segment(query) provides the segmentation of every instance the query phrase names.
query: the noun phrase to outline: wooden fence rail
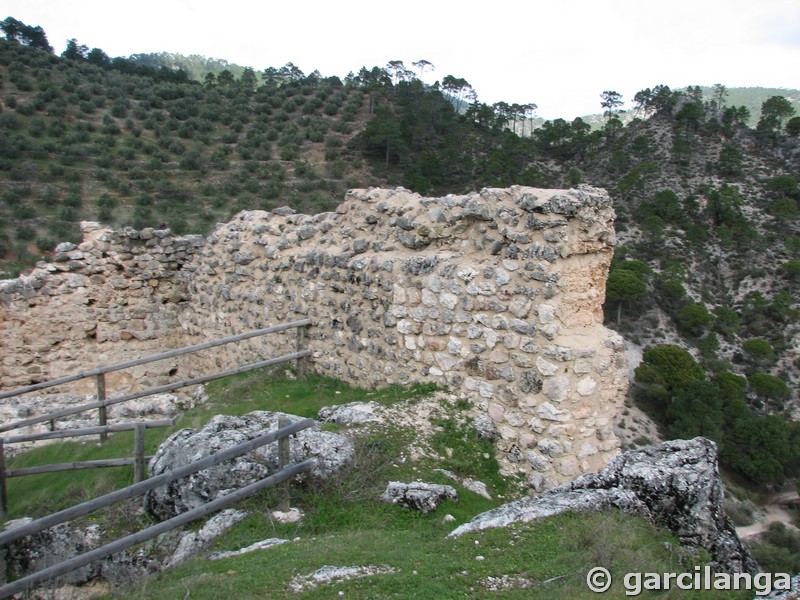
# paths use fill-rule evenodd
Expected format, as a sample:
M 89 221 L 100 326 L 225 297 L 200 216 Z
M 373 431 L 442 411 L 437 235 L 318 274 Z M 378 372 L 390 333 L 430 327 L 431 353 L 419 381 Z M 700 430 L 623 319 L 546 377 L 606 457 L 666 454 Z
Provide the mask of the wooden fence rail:
M 150 490 L 174 480 L 197 472 L 246 453 L 286 436 L 292 435 L 315 424 L 314 419 L 303 419 L 280 429 L 268 432 L 241 444 L 215 453 L 204 458 L 166 473 L 148 478 L 140 482 L 30 522 L 15 528 L 0 532 L 0 546 L 20 538 L 43 530 L 61 523 L 75 519 L 105 507 L 143 494 Z
M 308 349 L 300 352 L 296 352 L 212 374 L 148 389 L 103 401 L 93 402 L 18 421 L 7 425 L 0 426 L 0 432 L 44 422 L 53 421 L 59 418 L 98 408 L 103 408 L 136 399 L 156 394 L 170 392 L 182 388 L 209 382 L 227 376 L 234 375 L 265 367 L 293 361 L 312 355 L 312 351 Z
M 215 512 L 268 487 L 276 485 L 313 468 L 315 460 L 308 460 L 282 469 L 273 475 L 226 495 L 195 509 L 76 557 L 67 560 L 19 579 L 0 587 L 0 598 L 7 598 L 15 594 L 29 590 L 34 586 L 52 579 L 134 545 L 146 541 L 191 521 Z M 315 424 L 314 419 L 304 419 L 294 423 L 266 433 L 236 446 L 216 453 L 174 470 L 48 516 L 0 533 L 0 546 L 126 499 L 134 497 L 174 480 L 242 455 L 266 444 L 284 439 Z
M 128 466 L 134 466 L 134 483 L 145 479 L 145 466 L 150 457 L 144 456 L 144 430 L 149 429 L 174 426 L 175 418 L 131 423 L 121 423 L 98 427 L 81 428 L 7 437 L 0 437 L 0 503 L 0 517 L 6 518 L 8 511 L 8 503 L 7 478 L 72 470 Z M 93 435 L 135 430 L 133 457 L 71 462 L 20 468 L 11 470 L 5 470 L 5 444 L 17 443 Z
M 300 328 L 311 325 L 311 320 L 307 318 L 287 323 L 280 324 L 232 336 L 181 348 L 109 366 L 101 367 L 59 378 L 11 390 L 0 392 L 1 399 L 72 382 L 89 377 L 95 377 L 106 373 L 124 369 L 203 350 L 226 344 L 282 331 L 293 328 Z M 0 428 L 0 432 L 7 429 Z
M 0 400 L 11 397 L 72 382 L 89 377 L 96 377 L 97 401 L 6 424 L 0 425 L 0 432 L 49 421 L 51 430 L 55 430 L 56 419 L 89 410 L 98 409 L 98 426 L 107 426 L 107 407 L 120 403 L 155 394 L 168 392 L 256 369 L 292 361 L 297 361 L 298 374 L 306 370 L 305 359 L 311 355 L 311 351 L 305 348 L 305 328 L 311 324 L 311 320 L 306 318 L 215 340 L 181 348 L 113 365 L 101 367 L 67 376 L 11 390 L 0 392 Z M 142 365 L 260 336 L 297 328 L 297 352 L 210 375 L 182 381 L 110 399 L 107 398 L 105 374 L 111 372 Z M 103 432 L 100 436 L 101 441 L 107 440 L 107 433 Z
M 145 429 L 150 429 L 174 426 L 176 419 L 174 418 L 138 422 L 120 423 L 103 426 L 70 429 L 64 430 L 43 432 L 39 433 L 5 437 L 1 438 L 4 444 L 38 441 L 49 439 L 59 439 L 95 435 L 103 432 L 108 433 L 135 430 L 138 425 L 144 426 Z
M 288 436 L 312 425 L 315 421 L 308 419 L 290 425 L 280 424 L 278 430 L 157 477 L 146 479 L 145 468 L 148 458 L 144 454 L 144 433 L 147 428 L 174 425 L 174 420 L 107 425 L 107 407 L 155 394 L 164 393 L 269 366 L 296 361 L 298 375 L 305 374 L 312 351 L 306 347 L 305 328 L 311 324 L 310 318 L 294 321 L 108 366 L 98 368 L 0 393 L 0 400 L 90 377 L 96 377 L 97 401 L 1 425 L 0 433 L 49 421 L 51 431 L 25 435 L 0 437 L 0 517 L 5 518 L 7 514 L 6 478 L 68 470 L 134 465 L 134 485 L 13 529 L 0 533 L 0 546 L 20 538 L 137 495 L 176 479 L 245 453 L 265 444 L 280 440 L 280 465 L 284 467 L 288 453 Z M 297 328 L 297 344 L 295 352 L 216 373 L 156 387 L 108 399 L 104 374 L 285 330 Z M 98 434 L 104 442 L 110 432 L 135 430 L 133 457 L 74 462 L 6 470 L 4 444 Z M 1 599 L 140 542 L 207 514 L 269 486 L 288 481 L 295 474 L 309 470 L 314 461 L 305 461 L 190 512 L 71 560 L 41 571 L 0 588 Z M 56 431 L 56 419 L 94 409 L 98 410 L 98 426 L 94 427 Z M 281 506 L 288 503 L 288 487 L 281 490 Z

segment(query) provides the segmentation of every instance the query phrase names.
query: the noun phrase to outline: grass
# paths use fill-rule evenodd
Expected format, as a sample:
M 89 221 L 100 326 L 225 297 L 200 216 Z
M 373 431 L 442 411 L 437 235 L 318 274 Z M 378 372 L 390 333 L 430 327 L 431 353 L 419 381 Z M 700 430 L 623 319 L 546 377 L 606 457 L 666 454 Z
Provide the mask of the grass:
M 277 492 L 269 489 L 237 504 L 250 515 L 214 542 L 207 552 L 235 550 L 273 536 L 292 541 L 269 549 L 215 562 L 202 557 L 112 591 L 106 598 L 118 600 L 187 598 L 296 598 L 289 586 L 293 578 L 309 574 L 326 565 L 391 567 L 392 573 L 324 585 L 303 591 L 303 598 L 476 598 L 501 596 L 505 598 L 594 598 L 585 583 L 586 573 L 594 566 L 606 566 L 619 583 L 624 573 L 690 571 L 694 560 L 670 535 L 641 520 L 614 511 L 594 514 L 565 514 L 539 522 L 470 534 L 454 540 L 446 537 L 455 527 L 500 504 L 499 493 L 513 495 L 512 486 L 501 479 L 492 447 L 479 441 L 469 425 L 465 404 L 447 406 L 447 418 L 436 419 L 430 447 L 442 456 L 411 459 L 408 449 L 419 431 L 393 423 L 353 429 L 357 458 L 334 478 L 307 482 L 292 488 L 292 505 L 303 509 L 306 517 L 294 525 L 274 522 L 269 511 L 276 506 Z M 217 413 L 238 415 L 263 408 L 313 417 L 322 406 L 368 399 L 386 405 L 425 397 L 435 390 L 427 386 L 370 391 L 351 388 L 337 381 L 313 375 L 298 380 L 268 371 L 222 379 L 207 388 L 210 401 L 181 415 L 178 426 L 198 426 Z M 14 516 L 71 504 L 130 482 L 130 469 L 121 468 L 11 479 Z M 424 515 L 377 500 L 390 480 L 420 480 L 454 485 L 460 500 L 444 502 L 435 513 Z M 94 458 L 129 455 L 132 442 L 130 434 L 114 434 L 108 443 L 56 444 L 17 456 L 13 465 Z M 135 501 L 88 518 L 116 536 L 147 524 L 148 519 Z M 494 501 L 468 491 L 435 471 L 441 467 L 488 483 Z M 679 590 L 650 597 L 664 598 L 745 598 L 724 593 L 703 592 L 695 594 Z M 148 432 L 148 446 L 153 448 L 169 431 Z M 618 584 L 604 597 L 625 598 L 625 589 Z M 504 581 L 517 582 L 517 588 L 489 591 Z
M 238 557 L 214 561 L 197 559 L 138 583 L 109 597 L 122 600 L 171 598 L 214 599 L 222 597 L 251 598 L 297 598 L 288 586 L 294 577 L 308 574 L 326 565 L 392 567 L 392 573 L 324 585 L 304 592 L 302 598 L 435 598 L 439 599 L 495 597 L 535 599 L 568 598 L 572 599 L 597 598 L 585 585 L 586 574 L 594 565 L 608 568 L 617 583 L 603 598 L 627 598 L 622 582 L 625 572 L 689 572 L 694 567 L 687 553 L 676 551 L 677 541 L 644 521 L 615 512 L 588 514 L 568 513 L 531 524 L 491 530 L 452 539 L 446 537 L 453 525 L 442 523 L 441 515 L 454 506 L 446 505 L 429 517 L 411 516 L 403 508 L 385 507 L 383 526 L 372 523 L 325 535 L 303 536 L 302 525 L 292 542 Z M 227 548 L 229 539 L 236 538 L 242 543 L 261 534 L 281 534 L 291 538 L 293 532 L 276 530 L 262 520 L 260 528 L 246 520 L 216 544 L 218 548 Z M 734 595 L 728 592 L 690 592 L 675 590 L 643 597 L 674 598 L 750 598 L 753 593 Z M 491 579 L 504 577 L 527 581 L 528 589 L 507 589 L 500 594 L 488 590 Z
M 174 427 L 146 431 L 145 453 L 152 456 L 162 441 L 177 430 L 185 427 L 200 428 L 215 414 L 243 415 L 254 410 L 280 411 L 307 417 L 315 417 L 321 407 L 358 401 L 373 400 L 386 405 L 403 400 L 423 397 L 436 389 L 432 385 L 420 384 L 406 388 L 394 386 L 382 390 L 370 391 L 354 388 L 332 378 L 309 374 L 301 379 L 286 376 L 283 371 L 263 369 L 218 380 L 207 385 L 208 402 L 181 413 Z M 9 518 L 45 515 L 133 483 L 132 467 L 122 467 L 53 473 L 8 479 Z M 111 434 L 107 443 L 100 444 L 96 439 L 49 444 L 22 453 L 8 460 L 8 469 L 77 461 L 133 456 L 133 431 Z
M 504 496 L 509 492 L 509 478 L 501 477 L 499 470 L 499 465 L 492 442 L 479 439 L 469 425 L 461 421 L 453 419 L 438 419 L 434 423 L 440 428 L 433 436 L 431 442 L 433 447 L 442 457 L 439 467 L 455 472 L 463 477 L 468 477 L 482 481 L 492 487 L 498 495 Z
M 211 382 L 206 389 L 212 401 L 209 410 L 203 411 L 201 416 L 217 414 L 213 411 L 224 408 L 226 414 L 239 415 L 255 410 L 277 410 L 305 417 L 315 417 L 321 407 L 355 402 L 376 401 L 385 406 L 404 400 L 424 397 L 437 389 L 434 384 L 415 384 L 409 387 L 395 385 L 379 390 L 366 390 L 352 387 L 338 380 L 310 373 L 299 380 L 293 377 L 277 376 L 269 370 L 259 370 Z

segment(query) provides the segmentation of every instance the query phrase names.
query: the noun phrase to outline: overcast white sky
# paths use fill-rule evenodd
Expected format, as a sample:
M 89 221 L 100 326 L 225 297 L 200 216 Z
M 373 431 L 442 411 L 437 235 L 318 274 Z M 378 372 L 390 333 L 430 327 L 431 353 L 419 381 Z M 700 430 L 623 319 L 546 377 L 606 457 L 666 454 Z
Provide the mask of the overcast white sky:
M 91 48 L 99 47 L 112 57 L 161 51 L 203 55 L 262 70 L 268 66 L 279 67 L 290 61 L 307 73 L 317 69 L 325 76 L 343 76 L 364 66 L 385 66 L 389 60 L 403 60 L 407 67 L 421 58 L 435 64 L 435 71 L 422 76 L 429 83 L 448 74 L 467 79 L 483 102 L 537 103 L 537 116 L 570 118 L 600 111 L 600 94 L 605 90 L 619 91 L 627 103 L 637 91 L 663 83 L 673 88 L 693 85 L 759 86 L 800 89 L 800 1 L 791 0 L 539 0 L 470 3 L 411 0 L 390 3 L 373 0 L 293 0 L 273 1 L 141 0 L 123 3 L 113 0 L 4 0 L 1 19 L 11 15 L 29 25 L 41 25 L 58 55 L 71 37 Z

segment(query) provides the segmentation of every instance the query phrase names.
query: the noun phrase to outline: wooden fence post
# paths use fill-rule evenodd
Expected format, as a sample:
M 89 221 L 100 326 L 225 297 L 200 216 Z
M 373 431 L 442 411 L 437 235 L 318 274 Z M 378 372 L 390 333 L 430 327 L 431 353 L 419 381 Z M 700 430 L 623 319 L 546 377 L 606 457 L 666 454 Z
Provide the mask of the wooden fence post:
M 138 483 L 142 481 L 146 478 L 145 471 L 145 454 L 144 456 L 145 445 L 144 440 L 146 427 L 144 423 L 137 423 L 135 427 L 134 436 L 134 483 Z
M 306 326 L 299 326 L 297 329 L 297 351 L 299 352 L 305 349 L 306 341 Z M 301 357 L 296 360 L 297 377 L 301 378 L 306 375 L 307 367 L 307 357 Z
M 8 515 L 7 487 L 6 480 L 6 469 L 4 451 L 4 442 L 2 437 L 0 437 L 0 518 L 6 519 Z
M 286 480 L 278 485 L 279 492 L 278 511 L 287 512 L 290 507 L 290 481 Z M 279 450 L 279 472 L 283 470 L 289 462 L 290 456 L 290 443 L 289 436 L 281 438 L 278 442 Z M 287 417 L 279 417 L 278 428 L 282 429 L 289 424 Z
M 97 375 L 97 394 L 98 402 L 102 402 L 105 403 L 106 399 L 106 389 L 104 372 Z M 99 416 L 99 426 L 107 426 L 107 409 L 104 403 L 98 408 Z M 108 437 L 108 433 L 100 433 L 100 441 L 103 442 L 107 441 Z

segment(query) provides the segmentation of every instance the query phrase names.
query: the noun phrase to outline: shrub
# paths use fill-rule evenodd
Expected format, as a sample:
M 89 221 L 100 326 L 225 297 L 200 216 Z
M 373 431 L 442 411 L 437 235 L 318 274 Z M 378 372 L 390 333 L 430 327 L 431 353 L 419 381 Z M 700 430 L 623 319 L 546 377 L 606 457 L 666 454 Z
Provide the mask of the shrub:
M 789 529 L 782 522 L 772 522 L 769 526 L 767 531 L 761 539 L 750 546 L 754 557 L 762 568 L 767 572 L 778 573 L 796 573 L 800 571 L 800 534 Z
M 727 339 L 730 339 L 738 333 L 740 329 L 740 318 L 738 312 L 726 307 L 719 307 L 714 310 L 714 319 L 713 329 Z
M 667 344 L 649 348 L 644 351 L 642 363 L 635 369 L 635 380 L 639 383 L 648 386 L 660 386 L 669 392 L 678 387 L 684 386 L 690 383 L 703 380 L 705 376 L 702 369 L 695 361 L 689 352 L 677 345 Z
M 788 261 L 782 265 L 781 269 L 783 273 L 786 278 L 792 281 L 800 281 L 800 260 L 796 259 L 793 259 Z
M 789 397 L 791 393 L 789 386 L 780 378 L 766 373 L 758 372 L 748 377 L 748 382 L 751 388 L 758 397 L 763 399 L 767 402 L 774 401 L 782 401 Z
M 33 241 L 36 237 L 36 231 L 31 227 L 27 225 L 22 224 L 17 226 L 15 236 L 18 241 L 22 241 L 26 242 Z
M 706 329 L 713 321 L 713 317 L 703 304 L 696 303 L 689 303 L 679 310 L 677 317 L 677 323 L 679 328 L 685 333 L 693 337 L 700 337 Z
M 775 358 L 775 352 L 771 344 L 766 340 L 760 338 L 748 339 L 742 344 L 742 348 L 754 364 L 764 365 L 773 362 Z

